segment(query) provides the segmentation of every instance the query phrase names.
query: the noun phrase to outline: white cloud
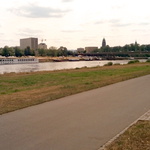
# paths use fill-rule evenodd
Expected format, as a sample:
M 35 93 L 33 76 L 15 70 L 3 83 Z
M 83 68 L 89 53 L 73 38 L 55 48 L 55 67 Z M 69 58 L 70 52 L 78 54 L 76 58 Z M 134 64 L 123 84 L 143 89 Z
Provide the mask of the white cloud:
M 96 21 L 95 22 L 96 25 L 109 23 L 114 24 L 118 23 L 122 20 L 118 19 L 112 19 L 108 20 L 104 20 Z
M 72 25 L 71 27 L 67 26 L 63 29 L 62 28 L 62 32 L 70 33 L 83 32 L 83 28 L 79 25 L 74 26 Z
M 27 28 L 23 28 L 25 29 L 20 29 L 18 33 L 16 34 L 22 37 L 40 37 L 43 31 L 42 30 L 38 30 Z
M 0 33 L 0 36 L 3 36 L 4 34 L 5 33 Z
M 145 29 L 135 28 L 137 29 L 133 29 L 132 32 L 142 33 L 146 33 L 149 32 Z
M 132 23 L 113 23 L 112 26 L 115 27 L 127 27 L 133 25 Z
M 74 0 L 62 0 L 62 2 L 72 2 Z
M 71 30 L 67 29 L 69 30 L 62 30 L 62 32 L 70 33 L 77 32 L 84 32 L 81 30 L 77 30 L 69 29 Z
M 32 34 L 43 32 L 40 30 L 38 30 L 27 28 L 23 29 L 22 29 L 19 31 L 26 33 L 34 33 Z
M 146 26 L 150 25 L 150 23 L 148 22 L 142 22 L 138 24 L 142 26 Z
M 17 8 L 12 8 L 8 10 L 15 14 L 19 16 L 27 17 L 32 18 L 59 18 L 63 17 L 66 13 L 70 11 L 71 10 L 65 10 L 59 9 L 48 7 L 39 6 L 35 4 L 29 4 L 25 6 L 21 6 Z
M 95 24 L 97 25 L 101 25 L 108 24 L 113 27 L 125 27 L 133 25 L 131 24 L 133 23 L 129 23 L 125 22 L 125 23 L 121 21 L 123 20 L 120 19 L 109 19 L 111 20 L 106 20 L 96 21 Z

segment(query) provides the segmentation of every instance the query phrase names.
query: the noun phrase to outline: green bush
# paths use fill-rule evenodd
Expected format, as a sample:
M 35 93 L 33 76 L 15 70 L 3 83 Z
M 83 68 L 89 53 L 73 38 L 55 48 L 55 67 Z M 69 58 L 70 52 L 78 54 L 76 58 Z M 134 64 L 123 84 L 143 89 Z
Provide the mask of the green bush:
M 150 62 L 150 59 L 149 59 L 145 62 Z
M 132 60 L 128 62 L 128 64 L 139 63 L 139 60 Z
M 141 61 L 137 60 L 134 60 L 135 63 L 139 63 Z
M 108 63 L 103 66 L 112 66 L 114 64 L 112 62 L 108 62 Z

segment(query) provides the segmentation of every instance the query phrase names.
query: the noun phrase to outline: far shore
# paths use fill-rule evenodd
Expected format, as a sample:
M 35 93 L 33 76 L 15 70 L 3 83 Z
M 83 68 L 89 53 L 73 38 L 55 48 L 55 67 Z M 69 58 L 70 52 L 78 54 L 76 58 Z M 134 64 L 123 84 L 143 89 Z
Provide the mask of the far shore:
M 110 59 L 106 58 L 97 56 L 63 56 L 57 57 L 41 56 L 23 56 L 20 58 L 33 58 L 31 57 L 39 59 L 39 61 L 40 63 L 45 62 L 56 62 L 71 61 L 94 61 L 109 60 L 126 60 L 141 59 L 147 59 L 147 57 L 133 57 L 135 58 L 131 57 L 122 57 L 108 58 Z M 19 57 L 9 56 L 11 57 L 7 57 L 8 58 L 17 58 Z M 7 58 L 5 57 L 1 56 L 0 57 L 1 58 Z

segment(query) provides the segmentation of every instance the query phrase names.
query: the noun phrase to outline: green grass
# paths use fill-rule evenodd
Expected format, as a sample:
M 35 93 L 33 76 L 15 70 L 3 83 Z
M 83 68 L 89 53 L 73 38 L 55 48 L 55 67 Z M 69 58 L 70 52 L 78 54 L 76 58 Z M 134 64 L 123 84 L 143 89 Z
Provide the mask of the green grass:
M 119 65 L 100 67 L 86 68 L 56 71 L 35 72 L 29 73 L 17 73 L 19 74 L 12 73 L 8 74 L 0 75 L 0 114 L 19 109 L 33 105 L 42 103 L 48 101 L 57 99 L 62 97 L 81 92 L 93 89 L 111 84 L 129 79 L 145 75 L 150 74 L 150 63 L 139 63 L 137 64 L 123 65 Z
M 99 81 L 106 77 L 113 77 L 129 75 L 131 73 L 143 71 L 145 70 L 149 71 L 149 66 L 140 66 L 138 67 L 132 67 L 116 69 L 114 68 L 105 69 L 101 70 L 99 67 L 97 70 L 91 70 L 93 71 L 87 69 L 86 71 L 81 72 L 82 68 L 78 73 L 78 71 L 64 72 L 52 72 L 38 73 L 34 73 L 21 75 L 17 74 L 19 75 L 5 76 L 1 75 L 0 82 L 0 94 L 4 93 L 9 94 L 20 91 L 24 91 L 29 90 L 35 88 L 40 88 L 44 86 L 49 86 L 60 85 L 65 86 L 69 84 L 78 84 L 83 85 L 89 83 L 90 80 L 91 85 L 93 81 Z M 94 82 L 93 85 L 94 87 Z

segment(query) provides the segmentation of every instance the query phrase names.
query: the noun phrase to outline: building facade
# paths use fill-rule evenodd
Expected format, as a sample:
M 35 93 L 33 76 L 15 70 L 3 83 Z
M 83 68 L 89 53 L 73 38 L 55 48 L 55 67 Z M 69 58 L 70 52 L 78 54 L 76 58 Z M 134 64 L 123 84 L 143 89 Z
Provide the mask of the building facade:
M 83 53 L 84 52 L 84 48 L 77 48 L 77 52 L 79 53 Z
M 90 53 L 93 52 L 93 51 L 98 49 L 98 47 L 85 47 L 85 48 L 86 53 Z
M 39 49 L 47 49 L 47 45 L 44 43 L 40 43 L 38 46 Z
M 28 47 L 30 47 L 30 49 L 34 50 L 38 49 L 38 38 L 27 38 L 23 39 L 20 39 L 20 49 L 24 49 Z

